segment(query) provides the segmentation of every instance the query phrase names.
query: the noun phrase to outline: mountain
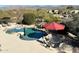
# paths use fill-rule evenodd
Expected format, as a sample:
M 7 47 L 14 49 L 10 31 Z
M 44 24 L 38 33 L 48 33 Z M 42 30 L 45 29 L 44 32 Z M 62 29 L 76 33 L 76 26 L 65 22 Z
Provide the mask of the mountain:
M 10 9 L 17 9 L 21 8 L 19 9 L 28 8 L 39 8 L 52 9 L 58 9 L 56 8 L 60 9 L 58 8 L 64 8 L 60 5 L 4 5 L 2 6 L 1 4 L 0 9 L 5 9 L 3 10 Z

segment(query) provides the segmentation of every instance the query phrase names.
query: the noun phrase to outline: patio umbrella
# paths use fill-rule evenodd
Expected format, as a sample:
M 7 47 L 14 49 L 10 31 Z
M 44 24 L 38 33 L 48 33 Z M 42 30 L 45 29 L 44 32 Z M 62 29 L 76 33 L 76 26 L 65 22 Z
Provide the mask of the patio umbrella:
M 63 24 L 55 23 L 57 22 L 53 22 L 51 23 L 45 24 L 43 27 L 48 30 L 64 30 L 65 26 Z
M 46 23 L 42 26 L 44 28 L 50 24 Z

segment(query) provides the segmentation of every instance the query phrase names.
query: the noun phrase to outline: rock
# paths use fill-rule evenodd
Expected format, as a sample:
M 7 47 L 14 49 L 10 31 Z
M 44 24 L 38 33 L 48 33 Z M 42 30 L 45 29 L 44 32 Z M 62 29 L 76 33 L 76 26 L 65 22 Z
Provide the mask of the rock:
M 64 43 L 63 43 L 61 47 L 60 46 L 60 51 L 63 52 L 63 51 L 68 53 L 72 53 L 72 51 L 73 47 Z
M 76 48 L 73 48 L 73 53 L 79 53 L 79 48 L 78 47 L 74 47 Z

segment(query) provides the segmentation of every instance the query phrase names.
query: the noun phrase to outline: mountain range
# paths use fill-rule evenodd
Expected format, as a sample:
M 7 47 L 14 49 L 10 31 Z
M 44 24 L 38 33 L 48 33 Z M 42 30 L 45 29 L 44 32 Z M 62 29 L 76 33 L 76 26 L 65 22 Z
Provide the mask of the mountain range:
M 61 9 L 67 7 L 69 5 L 0 5 L 0 9 L 6 10 L 7 9 L 18 9 L 21 8 L 19 9 L 28 8 L 39 8 L 52 9 Z M 75 9 L 79 9 L 79 6 L 77 5 L 72 5 Z

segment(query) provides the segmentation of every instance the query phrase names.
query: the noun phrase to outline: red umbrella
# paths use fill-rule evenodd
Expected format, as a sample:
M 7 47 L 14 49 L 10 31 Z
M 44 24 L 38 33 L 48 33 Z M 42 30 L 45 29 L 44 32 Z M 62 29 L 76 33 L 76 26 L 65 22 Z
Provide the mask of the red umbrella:
M 47 23 L 45 24 L 41 27 L 45 27 L 44 28 L 50 24 Z
M 61 24 L 53 22 L 54 23 L 45 24 L 43 27 L 48 30 L 64 30 L 65 26 Z

